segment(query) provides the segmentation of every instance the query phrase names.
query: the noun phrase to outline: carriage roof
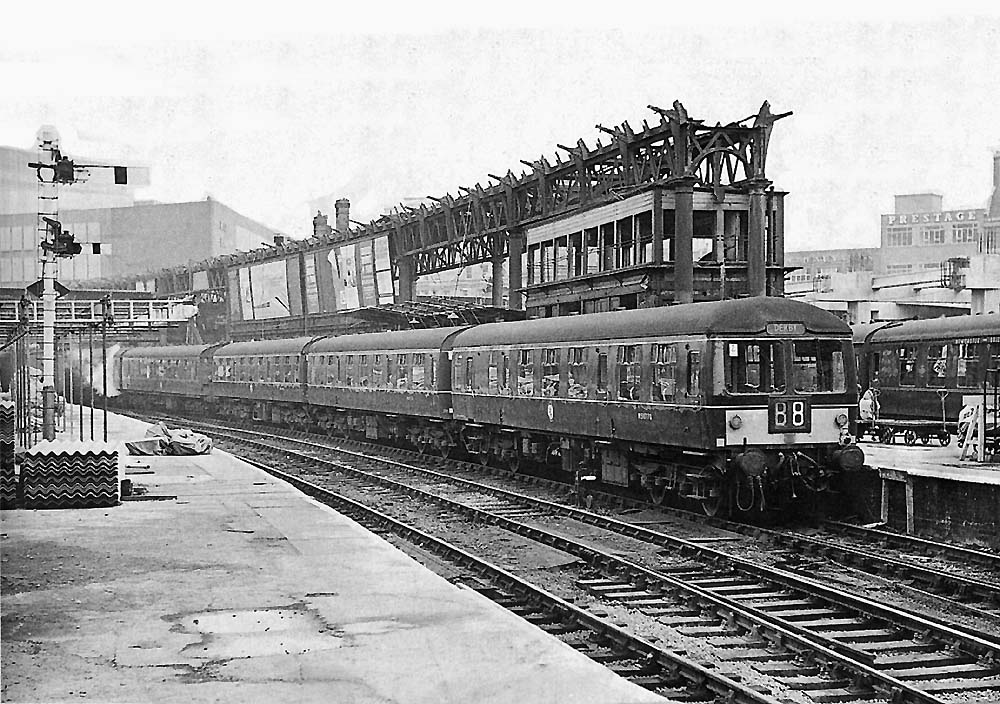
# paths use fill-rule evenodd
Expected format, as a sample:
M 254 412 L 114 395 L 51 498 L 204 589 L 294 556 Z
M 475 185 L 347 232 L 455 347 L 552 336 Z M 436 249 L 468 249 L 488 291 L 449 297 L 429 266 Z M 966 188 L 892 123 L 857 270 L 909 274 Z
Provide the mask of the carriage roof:
M 348 352 L 372 350 L 406 350 L 439 349 L 445 346 L 446 339 L 451 335 L 466 328 L 460 326 L 456 327 L 430 328 L 388 332 L 380 332 L 324 337 L 309 348 L 308 353 Z
M 198 357 L 211 348 L 217 346 L 217 344 L 157 346 L 151 346 L 128 348 L 122 352 L 122 358 L 139 359 L 176 359 Z
M 500 345 L 629 339 L 680 335 L 737 336 L 766 335 L 768 323 L 801 323 L 810 334 L 850 336 L 850 327 L 830 312 L 800 301 L 774 297 L 751 298 L 560 317 L 478 325 L 460 333 L 453 344 L 456 348 Z
M 1000 337 L 1000 315 L 992 314 L 965 315 L 931 319 L 857 325 L 853 329 L 854 340 L 856 344 L 864 343 L 866 336 L 871 335 L 869 341 L 874 343 L 904 341 L 938 340 L 945 341 L 962 338 Z

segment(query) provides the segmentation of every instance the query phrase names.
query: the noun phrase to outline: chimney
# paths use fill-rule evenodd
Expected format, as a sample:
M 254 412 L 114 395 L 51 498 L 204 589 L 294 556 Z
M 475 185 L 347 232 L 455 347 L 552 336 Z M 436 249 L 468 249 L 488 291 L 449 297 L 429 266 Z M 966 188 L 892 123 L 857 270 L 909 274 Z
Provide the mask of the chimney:
M 313 226 L 314 236 L 318 238 L 323 238 L 329 235 L 331 230 L 328 224 L 328 220 L 327 216 L 318 211 L 316 215 L 313 219 Z
M 278 234 L 274 234 L 273 239 L 275 247 L 281 247 L 285 245 L 286 239 L 284 235 Z
M 349 216 L 350 206 L 350 200 L 343 198 L 335 201 L 335 220 L 337 232 L 342 236 L 348 236 L 350 220 Z

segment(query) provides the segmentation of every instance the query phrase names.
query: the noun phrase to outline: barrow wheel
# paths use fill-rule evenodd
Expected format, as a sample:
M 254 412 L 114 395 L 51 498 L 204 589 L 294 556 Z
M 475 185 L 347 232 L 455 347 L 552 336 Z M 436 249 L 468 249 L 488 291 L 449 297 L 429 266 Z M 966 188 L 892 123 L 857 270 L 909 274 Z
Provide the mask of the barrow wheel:
M 915 431 L 911 430 L 906 430 L 903 437 L 905 444 L 911 446 L 916 444 L 917 439 L 917 435 Z
M 921 435 L 919 439 L 921 443 L 922 444 L 926 446 L 930 444 L 931 440 L 931 436 L 929 435 Z
M 941 446 L 944 447 L 949 445 L 951 441 L 951 434 L 947 432 L 941 432 L 938 436 L 938 441 Z
M 885 428 L 880 431 L 879 436 L 880 441 L 884 444 L 893 444 L 894 438 L 894 431 L 890 428 Z

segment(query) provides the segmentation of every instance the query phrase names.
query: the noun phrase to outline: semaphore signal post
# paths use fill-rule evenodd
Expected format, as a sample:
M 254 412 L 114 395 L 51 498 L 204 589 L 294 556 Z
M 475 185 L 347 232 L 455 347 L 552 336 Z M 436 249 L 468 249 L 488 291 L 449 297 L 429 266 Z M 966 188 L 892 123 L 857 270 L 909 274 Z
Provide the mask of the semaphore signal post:
M 42 347 L 43 439 L 55 440 L 55 360 L 56 286 L 57 264 L 59 258 L 70 258 L 82 252 L 82 246 L 71 233 L 63 229 L 58 212 L 58 187 L 62 184 L 72 184 L 85 179 L 91 168 L 113 168 L 116 184 L 127 184 L 127 169 L 123 166 L 87 164 L 78 164 L 61 153 L 58 134 L 54 128 L 43 127 L 38 136 L 38 162 L 28 162 L 28 167 L 36 170 L 39 188 L 37 226 L 42 272 L 42 300 L 43 304 Z M 89 245 L 95 254 L 100 254 L 100 244 Z

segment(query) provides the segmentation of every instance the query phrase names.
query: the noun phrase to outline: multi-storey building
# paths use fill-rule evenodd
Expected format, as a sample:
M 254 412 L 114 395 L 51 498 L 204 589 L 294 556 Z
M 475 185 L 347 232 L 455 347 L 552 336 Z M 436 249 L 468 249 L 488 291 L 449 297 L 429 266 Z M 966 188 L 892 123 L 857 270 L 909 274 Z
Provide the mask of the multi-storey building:
M 116 184 L 108 160 L 74 155 L 76 164 L 97 166 L 86 170 L 86 177 L 58 189 L 58 220 L 82 245 L 100 244 L 99 253 L 91 246 L 85 246 L 81 254 L 59 261 L 58 282 L 71 287 L 88 280 L 119 278 L 197 261 L 242 250 L 248 251 L 273 242 L 275 231 L 212 199 L 186 203 L 158 203 L 136 201 L 135 189 L 148 184 L 148 169 L 128 166 L 129 184 Z M 40 160 L 37 150 L 0 147 L 0 288 L 20 289 L 37 281 L 41 274 L 39 242 L 39 174 L 27 164 Z M 51 202 L 45 202 L 46 213 L 56 205 Z M 41 128 L 49 134 L 54 134 L 53 128 Z
M 81 243 L 101 243 L 100 254 L 85 253 L 60 261 L 58 280 L 68 286 L 89 280 L 118 278 L 202 260 L 240 250 L 248 251 L 273 241 L 275 231 L 210 198 L 203 201 L 184 203 L 141 203 L 128 207 L 60 211 L 60 222 Z M 40 275 L 38 236 L 35 213 L 0 215 L 0 287 L 22 287 L 36 281 Z
M 979 252 L 979 234 L 987 212 L 986 208 L 967 208 L 947 210 L 942 209 L 943 198 L 939 193 L 895 195 L 895 213 L 881 215 L 881 248 L 876 274 L 903 274 L 923 269 L 940 270 L 951 259 L 968 257 Z

